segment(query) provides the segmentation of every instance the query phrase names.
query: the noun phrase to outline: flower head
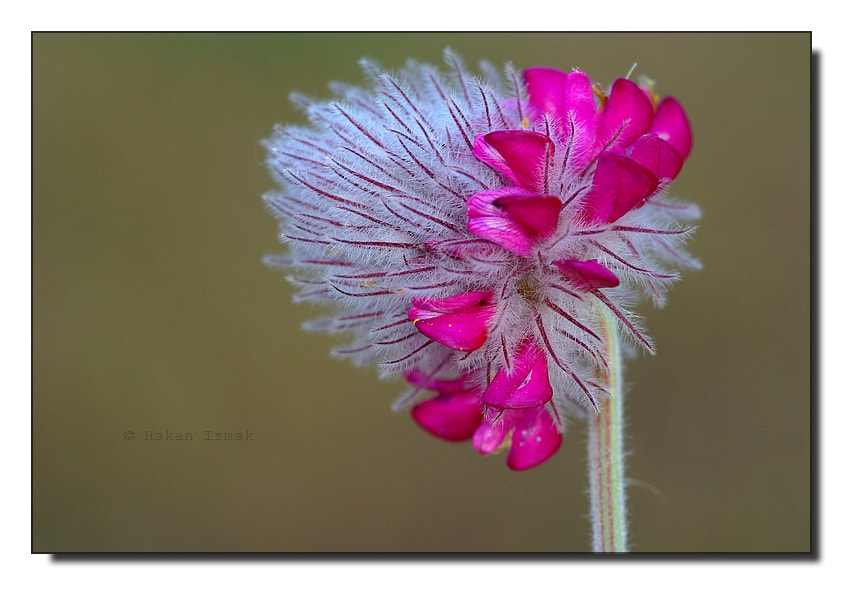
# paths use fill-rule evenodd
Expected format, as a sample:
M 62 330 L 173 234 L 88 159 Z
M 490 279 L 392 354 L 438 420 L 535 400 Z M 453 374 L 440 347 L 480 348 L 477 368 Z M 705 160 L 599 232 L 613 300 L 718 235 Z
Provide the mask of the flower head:
M 268 261 L 289 268 L 292 281 L 304 289 L 295 298 L 334 305 L 335 315 L 307 326 L 352 334 L 353 344 L 335 351 L 360 363 L 377 362 L 383 375 L 403 374 L 413 388 L 394 405 L 410 407 L 416 423 L 434 435 L 450 441 L 470 440 L 479 453 L 491 453 L 509 445 L 508 466 L 522 470 L 543 463 L 557 451 L 568 419 L 581 411 L 598 410 L 604 391 L 598 375 L 607 367 L 600 308 L 605 305 L 621 325 L 627 341 L 654 351 L 631 308 L 646 294 L 660 306 L 679 266 L 699 266 L 681 250 L 693 227 L 683 224 L 697 216 L 697 208 L 667 199 L 664 188 L 677 176 L 692 147 L 691 129 L 681 105 L 671 97 L 660 100 L 647 88 L 620 78 L 605 92 L 582 72 L 535 68 L 519 73 L 509 66 L 503 78 L 487 67 L 480 79 L 467 74 L 454 54 L 447 53 L 448 71 L 415 64 L 394 76 L 365 61 L 362 65 L 372 83 L 371 90 L 334 84 L 335 101 L 319 102 L 293 96 L 310 118 L 310 127 L 280 127 L 266 143 L 270 171 L 282 188 L 265 199 L 281 223 L 281 236 L 291 252 Z M 422 392 L 435 394 L 420 403 Z

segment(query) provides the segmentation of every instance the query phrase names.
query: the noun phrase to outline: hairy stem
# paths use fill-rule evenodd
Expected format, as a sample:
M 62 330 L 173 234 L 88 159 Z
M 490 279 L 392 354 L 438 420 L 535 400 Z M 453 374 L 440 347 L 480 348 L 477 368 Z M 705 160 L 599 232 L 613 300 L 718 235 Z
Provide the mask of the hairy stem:
M 591 412 L 589 424 L 589 444 L 588 448 L 593 552 L 627 552 L 627 527 L 625 503 L 625 488 L 623 434 L 623 406 L 621 345 L 618 333 L 618 325 L 615 315 L 605 307 L 602 311 L 605 333 L 605 341 L 608 364 L 604 375 L 608 396 L 601 406 L 600 412 Z

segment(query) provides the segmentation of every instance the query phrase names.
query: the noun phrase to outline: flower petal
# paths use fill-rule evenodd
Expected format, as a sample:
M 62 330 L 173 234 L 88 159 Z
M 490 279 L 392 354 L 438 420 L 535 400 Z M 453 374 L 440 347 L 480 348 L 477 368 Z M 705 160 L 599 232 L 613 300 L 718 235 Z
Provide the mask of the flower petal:
M 589 154 L 597 131 L 597 107 L 590 77 L 581 71 L 573 71 L 567 77 L 564 90 L 565 98 L 565 109 L 571 112 L 571 117 L 574 127 L 574 137 L 572 141 L 575 155 L 586 156 L 580 161 L 574 161 L 587 163 L 592 159 Z
M 517 409 L 534 407 L 544 404 L 552 398 L 552 388 L 550 384 L 547 365 L 547 359 L 545 354 L 531 338 L 520 348 L 514 358 L 512 373 L 507 372 L 504 367 L 496 374 L 483 395 L 483 402 L 492 407 L 508 409 Z
M 613 84 L 609 96 L 601 114 L 597 141 L 596 146 L 600 151 L 608 150 L 615 151 L 628 146 L 649 130 L 652 124 L 654 115 L 654 109 L 650 96 L 634 83 L 626 79 L 617 79 Z
M 454 313 L 465 309 L 483 305 L 488 302 L 491 296 L 491 292 L 487 291 L 474 291 L 443 298 L 414 298 L 412 302 L 413 306 L 409 313 L 409 318 L 430 318 L 439 314 L 445 314 Z
M 475 450 L 483 455 L 491 453 L 499 449 L 511 432 L 520 415 L 520 410 L 508 410 L 504 411 L 493 409 L 489 407 L 486 411 L 482 422 L 472 436 L 472 443 Z
M 477 158 L 508 176 L 514 183 L 533 191 L 541 191 L 544 186 L 543 182 L 547 160 L 554 154 L 554 144 L 547 136 L 533 131 L 515 130 L 503 130 L 477 136 L 474 142 L 473 154 Z
M 687 159 L 692 147 L 692 133 L 689 121 L 680 103 L 670 96 L 660 102 L 651 126 L 650 131 L 663 139 L 678 152 L 683 159 Z
M 440 394 L 413 407 L 411 411 L 412 416 L 419 426 L 436 437 L 453 442 L 464 441 L 471 438 L 482 422 L 483 417 L 481 400 L 478 392 L 464 392 L 450 394 Z
M 425 389 L 435 391 L 441 394 L 452 394 L 461 392 L 470 387 L 466 377 L 462 376 L 454 379 L 443 379 L 433 378 L 429 380 L 427 376 L 422 372 L 418 370 L 407 371 L 404 376 L 407 382 L 416 387 Z
M 468 216 L 468 229 L 474 234 L 491 241 L 519 256 L 529 256 L 535 243 L 540 239 L 548 238 L 555 232 L 562 205 L 557 197 L 533 193 L 526 189 L 518 187 L 506 187 L 487 190 L 473 195 L 467 200 Z
M 408 316 L 422 334 L 439 343 L 463 351 L 474 351 L 483 345 L 488 335 L 488 323 L 495 311 L 495 306 L 488 302 L 491 294 L 487 292 L 468 292 L 447 298 L 414 298 Z
M 510 194 L 501 196 L 494 200 L 494 205 L 504 210 L 510 218 L 536 237 L 541 238 L 548 238 L 555 232 L 562 204 L 557 197 L 546 195 L 528 193 L 524 194 Z
M 667 141 L 655 134 L 651 133 L 641 136 L 631 149 L 630 156 L 633 160 L 651 172 L 661 181 L 672 181 L 679 173 L 683 165 L 682 157 Z
M 468 222 L 468 229 L 474 234 L 491 241 L 517 255 L 526 257 L 531 254 L 533 242 L 507 215 L 497 216 L 471 217 Z
M 580 215 L 586 225 L 601 225 L 614 222 L 648 198 L 657 189 L 658 181 L 656 176 L 630 158 L 604 151 L 599 157 L 593 179 L 593 186 L 581 202 Z
M 508 467 L 513 470 L 523 470 L 531 468 L 543 463 L 551 457 L 559 450 L 562 440 L 562 434 L 548 411 L 545 407 L 522 410 L 521 416 L 517 422 L 512 437 L 507 463 Z
M 575 164 L 591 161 L 591 156 L 581 156 L 590 150 L 597 128 L 597 107 L 591 81 L 587 75 L 579 70 L 568 73 L 553 68 L 540 67 L 526 70 L 524 76 L 530 97 L 530 102 L 537 112 L 538 116 L 549 114 L 554 117 L 553 122 L 560 128 L 553 138 L 564 144 L 573 130 L 575 155 L 580 154 L 580 158 L 575 160 Z
M 565 72 L 557 69 L 546 67 L 536 67 L 525 70 L 523 74 L 530 98 L 530 102 L 537 108 L 540 114 L 554 114 L 561 116 L 565 111 L 565 105 L 564 88 L 567 76 Z
M 621 283 L 614 273 L 594 260 L 580 261 L 570 260 L 558 260 L 553 262 L 560 272 L 570 280 L 576 288 L 585 291 L 590 291 L 600 288 L 609 288 L 618 286 Z
M 487 320 L 494 311 L 490 308 L 468 309 L 455 314 L 445 314 L 433 318 L 413 320 L 417 328 L 425 336 L 439 343 L 457 350 L 469 352 L 474 351 L 482 346 L 487 338 Z

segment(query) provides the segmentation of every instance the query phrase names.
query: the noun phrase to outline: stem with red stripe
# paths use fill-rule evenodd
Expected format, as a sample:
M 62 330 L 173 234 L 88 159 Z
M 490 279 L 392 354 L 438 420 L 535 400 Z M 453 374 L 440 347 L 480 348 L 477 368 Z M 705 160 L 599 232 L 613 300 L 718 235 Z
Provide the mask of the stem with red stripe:
M 605 342 L 608 361 L 605 377 L 608 396 L 603 402 L 600 411 L 591 413 L 589 424 L 589 445 L 588 449 L 593 552 L 627 552 L 627 523 L 626 519 L 623 435 L 623 404 L 621 347 L 616 316 L 607 307 L 601 307 L 605 331 Z

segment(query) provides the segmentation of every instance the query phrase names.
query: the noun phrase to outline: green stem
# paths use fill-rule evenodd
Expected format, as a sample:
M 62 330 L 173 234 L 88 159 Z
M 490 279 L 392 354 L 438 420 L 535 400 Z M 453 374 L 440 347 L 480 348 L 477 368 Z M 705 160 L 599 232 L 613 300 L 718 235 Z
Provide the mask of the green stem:
M 609 395 L 603 402 L 600 411 L 591 413 L 589 423 L 589 441 L 588 454 L 589 458 L 592 535 L 593 552 L 627 552 L 627 523 L 626 519 L 623 435 L 623 405 L 621 347 L 615 316 L 607 309 L 603 307 L 603 318 L 606 337 L 605 342 L 608 361 L 605 380 Z

